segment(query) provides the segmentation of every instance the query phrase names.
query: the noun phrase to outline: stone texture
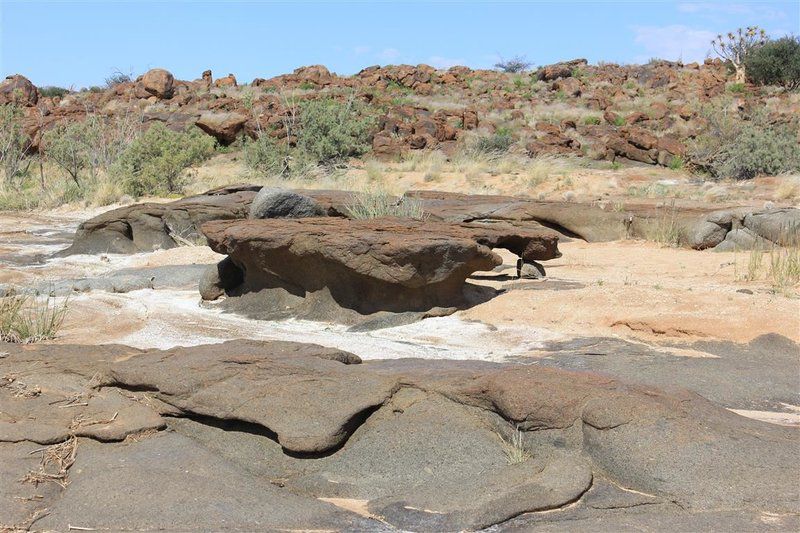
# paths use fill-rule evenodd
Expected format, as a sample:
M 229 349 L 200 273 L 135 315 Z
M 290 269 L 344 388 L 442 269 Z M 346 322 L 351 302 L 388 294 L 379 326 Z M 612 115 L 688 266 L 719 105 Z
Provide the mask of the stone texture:
M 160 99 L 167 99 L 172 98 L 174 91 L 174 78 L 171 73 L 164 69 L 156 68 L 148 71 L 142 76 L 141 81 L 142 86 L 145 92 Z
M 141 351 L 120 346 L 2 345 L 1 374 L 24 376 L 26 386 L 41 388 L 41 396 L 14 396 L 20 436 L 34 435 L 41 416 L 51 416 L 41 409 L 50 395 L 75 404 L 73 392 L 85 394 L 91 405 L 61 409 L 86 425 L 110 407 L 122 422 L 125 406 L 136 406 L 169 423 L 169 430 L 132 433 L 125 442 L 105 442 L 102 432 L 90 431 L 75 441 L 75 463 L 66 472 L 63 486 L 49 482 L 38 487 L 17 481 L 38 467 L 37 444 L 0 442 L 0 508 L 13 524 L 21 524 L 33 512 L 49 510 L 35 525 L 45 529 L 63 529 L 68 525 L 112 529 L 299 529 L 452 531 L 488 527 L 527 512 L 541 511 L 521 520 L 561 526 L 570 515 L 597 529 L 622 518 L 651 523 L 643 517 L 672 515 L 680 523 L 696 523 L 695 513 L 726 511 L 740 517 L 752 512 L 785 517 L 799 512 L 796 457 L 800 450 L 797 430 L 740 417 L 688 391 L 638 385 L 595 374 L 527 365 L 410 359 L 363 362 L 348 352 L 299 343 L 236 341 L 216 345 Z M 509 449 L 523 450 L 529 453 L 509 462 Z M 93 410 L 112 396 L 121 404 Z M 3 399 L 21 391 L 0 386 Z
M 81 224 L 77 230 L 72 246 L 56 254 L 62 256 L 77 254 L 112 253 L 132 253 L 177 247 L 179 243 L 171 237 L 171 233 L 190 241 L 203 240 L 197 227 L 205 221 L 220 219 L 239 219 L 247 216 L 253 198 L 260 186 L 231 186 L 213 190 L 200 195 L 188 197 L 170 203 L 149 203 L 137 204 L 108 211 Z
M 455 224 L 397 219 L 350 220 L 329 218 L 251 220 L 230 222 L 213 222 L 202 226 L 210 245 L 215 251 L 228 255 L 244 274 L 243 284 L 229 293 L 239 295 L 277 287 L 298 296 L 326 291 L 339 306 L 365 314 L 381 311 L 399 312 L 428 310 L 434 307 L 449 307 L 462 304 L 464 281 L 474 271 L 490 270 L 499 264 L 500 258 L 491 252 L 491 247 L 505 247 L 529 260 L 558 257 L 556 234 L 545 230 L 523 230 L 510 225 Z
M 255 219 L 282 218 L 300 218 L 324 216 L 327 214 L 325 209 L 312 198 L 287 189 L 272 187 L 264 187 L 257 194 L 252 202 L 248 218 Z

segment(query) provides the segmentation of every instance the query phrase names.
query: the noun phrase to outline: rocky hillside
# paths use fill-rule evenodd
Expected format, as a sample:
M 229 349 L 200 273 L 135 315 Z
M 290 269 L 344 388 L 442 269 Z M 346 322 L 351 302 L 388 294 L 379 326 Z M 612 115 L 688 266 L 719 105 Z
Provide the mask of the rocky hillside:
M 243 136 L 254 138 L 265 134 L 294 143 L 292 128 L 297 118 L 297 108 L 305 101 L 327 96 L 340 99 L 356 96 L 377 116 L 371 131 L 371 150 L 377 157 L 392 158 L 413 150 L 437 148 L 450 155 L 471 136 L 470 129 L 489 135 L 501 132 L 534 156 L 542 154 L 572 154 L 589 158 L 667 166 L 682 165 L 687 159 L 687 145 L 698 135 L 710 129 L 703 110 L 712 100 L 723 101 L 727 109 L 743 117 L 754 110 L 765 111 L 769 123 L 786 123 L 796 127 L 800 113 L 800 100 L 790 93 L 732 83 L 733 76 L 719 59 L 685 65 L 659 60 L 643 65 L 590 64 L 579 59 L 516 74 L 457 67 L 439 71 L 427 65 L 372 66 L 352 76 L 339 76 L 320 65 L 298 68 L 292 73 L 268 79 L 257 78 L 241 86 L 233 74 L 215 79 L 210 70 L 194 81 L 177 80 L 168 70 L 154 69 L 132 81 L 120 83 L 104 90 L 96 88 L 46 97 L 23 75 L 9 76 L 0 86 L 0 104 L 14 102 L 24 107 L 24 131 L 31 139 L 31 152 L 40 149 L 43 132 L 62 122 L 83 120 L 88 113 L 110 116 L 140 116 L 144 125 L 158 121 L 177 131 L 195 125 L 225 146 Z

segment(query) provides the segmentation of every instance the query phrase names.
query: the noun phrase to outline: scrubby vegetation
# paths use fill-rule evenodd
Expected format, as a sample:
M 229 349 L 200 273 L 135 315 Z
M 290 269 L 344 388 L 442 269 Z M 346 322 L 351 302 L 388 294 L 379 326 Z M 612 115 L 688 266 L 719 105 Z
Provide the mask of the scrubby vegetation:
M 425 215 L 422 206 L 422 202 L 412 197 L 404 196 L 398 198 L 383 190 L 377 190 L 355 194 L 351 202 L 346 208 L 350 217 L 357 219 L 368 219 L 384 217 L 398 217 L 422 220 Z
M 31 343 L 54 338 L 62 325 L 68 309 L 68 298 L 58 302 L 55 296 L 47 296 L 39 298 L 31 295 L 12 293 L 0 298 L 0 341 L 18 343 Z
M 790 90 L 800 89 L 800 38 L 787 36 L 782 38 L 768 42 L 748 55 L 745 63 L 748 78 L 755 84 L 782 86 Z
M 214 153 L 215 141 L 194 127 L 184 132 L 178 132 L 168 129 L 163 123 L 157 122 L 147 129 L 145 133 L 135 139 L 121 154 L 119 158 L 110 168 L 111 177 L 121 183 L 126 192 L 136 197 L 144 195 L 167 194 L 180 192 L 182 187 L 181 174 L 185 169 L 209 158 Z
M 524 56 L 516 56 L 508 60 L 501 60 L 494 64 L 494 67 L 506 73 L 518 73 L 526 71 L 530 69 L 532 65 Z
M 755 111 L 750 117 L 741 117 L 738 111 L 728 103 L 707 106 L 702 113 L 709 124 L 706 132 L 698 136 L 690 146 L 690 155 L 695 166 L 716 178 L 750 179 L 759 174 L 775 175 L 780 173 L 800 170 L 800 152 L 797 141 L 797 133 L 787 125 L 770 124 L 762 112 Z
M 3 187 L 16 186 L 26 175 L 31 161 L 25 157 L 31 142 L 22 130 L 20 109 L 16 105 L 11 104 L 0 107 L 0 169 L 3 174 Z
M 331 164 L 339 162 L 348 157 L 361 155 L 370 149 L 368 141 L 370 130 L 374 120 L 364 105 L 351 96 L 346 101 L 342 102 L 329 98 L 323 98 L 304 103 L 301 107 L 297 147 L 304 155 L 321 164 Z
M 507 152 L 510 148 L 514 141 L 511 131 L 507 128 L 498 128 L 493 134 L 477 136 L 468 148 L 479 154 L 501 154 Z
M 70 90 L 65 88 L 54 86 L 47 86 L 38 88 L 40 96 L 45 97 L 62 97 L 70 93 Z

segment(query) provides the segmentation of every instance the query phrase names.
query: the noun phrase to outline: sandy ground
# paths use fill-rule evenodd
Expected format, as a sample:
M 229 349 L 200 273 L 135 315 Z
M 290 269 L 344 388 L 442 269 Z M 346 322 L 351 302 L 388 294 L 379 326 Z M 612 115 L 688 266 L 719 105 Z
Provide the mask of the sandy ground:
M 671 341 L 690 342 L 713 339 L 743 343 L 763 334 L 778 333 L 800 343 L 800 303 L 795 290 L 777 294 L 765 281 L 735 281 L 748 262 L 747 253 L 721 253 L 668 248 L 644 241 L 623 241 L 590 244 L 582 241 L 560 243 L 563 257 L 545 263 L 549 277 L 547 281 L 528 281 L 529 290 L 512 290 L 490 301 L 462 313 L 462 318 L 480 321 L 497 326 L 510 324 L 546 328 L 568 336 L 613 336 L 656 342 Z

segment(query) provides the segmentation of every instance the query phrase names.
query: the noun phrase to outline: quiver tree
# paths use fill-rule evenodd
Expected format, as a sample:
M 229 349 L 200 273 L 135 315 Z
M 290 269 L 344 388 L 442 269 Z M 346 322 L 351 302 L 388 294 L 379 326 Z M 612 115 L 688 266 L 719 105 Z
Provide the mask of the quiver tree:
M 753 50 L 765 44 L 767 40 L 766 32 L 762 29 L 756 26 L 750 26 L 746 28 L 740 28 L 734 32 L 729 32 L 725 35 L 718 35 L 716 39 L 712 40 L 711 45 L 716 54 L 723 59 L 729 61 L 735 70 L 736 76 L 735 83 L 744 83 L 746 79 L 745 66 L 745 62 L 748 54 Z

